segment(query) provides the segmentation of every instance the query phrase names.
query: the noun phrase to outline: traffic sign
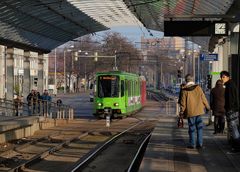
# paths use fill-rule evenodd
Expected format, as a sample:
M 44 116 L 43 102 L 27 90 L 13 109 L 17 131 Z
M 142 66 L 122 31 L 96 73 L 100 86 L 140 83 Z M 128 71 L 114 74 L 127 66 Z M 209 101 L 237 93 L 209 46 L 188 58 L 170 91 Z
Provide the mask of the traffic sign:
M 200 54 L 200 60 L 203 61 L 218 61 L 218 54 Z

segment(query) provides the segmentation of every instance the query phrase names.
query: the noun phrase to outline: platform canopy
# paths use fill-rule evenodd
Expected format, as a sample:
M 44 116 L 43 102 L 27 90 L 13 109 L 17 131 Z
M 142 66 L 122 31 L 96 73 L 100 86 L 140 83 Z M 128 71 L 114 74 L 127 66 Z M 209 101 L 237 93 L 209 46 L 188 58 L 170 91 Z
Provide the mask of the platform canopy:
M 164 31 L 163 24 L 164 19 L 176 19 L 180 16 L 188 15 L 193 17 L 197 15 L 225 15 L 233 4 L 234 0 L 19 0 L 0 0 L 0 43 L 5 45 L 12 46 L 34 51 L 43 52 L 45 53 L 64 43 L 87 34 L 93 34 L 96 32 L 106 30 L 118 26 L 134 25 L 160 31 Z M 203 39 L 205 45 L 209 38 Z
M 64 43 L 87 34 L 92 34 L 96 32 L 106 30 L 114 26 L 127 25 L 137 25 L 141 24 L 126 6 L 124 2 L 120 0 L 65 0 L 0 0 L 0 43 L 5 45 L 12 46 L 35 51 L 43 52 L 47 52 Z
M 239 4 L 238 0 L 124 0 L 127 6 L 135 15 L 142 23 L 145 27 L 151 29 L 160 31 L 164 31 L 164 20 L 169 20 L 174 21 L 183 20 L 188 21 L 209 20 L 213 21 L 225 19 L 231 19 L 231 15 L 227 16 L 232 6 L 238 6 L 239 10 Z M 191 40 L 201 45 L 206 49 L 209 42 L 210 36 L 205 37 L 192 37 Z

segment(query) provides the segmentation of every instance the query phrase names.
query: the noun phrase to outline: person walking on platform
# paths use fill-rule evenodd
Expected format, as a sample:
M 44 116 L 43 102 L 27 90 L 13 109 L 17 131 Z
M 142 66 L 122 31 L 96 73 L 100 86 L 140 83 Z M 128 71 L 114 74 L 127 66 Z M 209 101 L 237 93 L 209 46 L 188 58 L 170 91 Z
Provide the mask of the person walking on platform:
M 225 101 L 225 89 L 223 86 L 223 81 L 219 79 L 218 81 L 217 79 L 216 86 L 211 90 L 210 95 L 210 105 L 213 112 L 214 120 L 214 133 L 212 134 L 223 133 L 225 124 L 225 107 L 224 109 Z
M 38 114 L 42 111 L 41 110 L 40 107 L 41 109 L 42 96 L 41 97 L 40 92 L 38 92 L 36 93 L 37 99 L 37 112 Z
M 180 104 L 180 116 L 186 116 L 188 121 L 189 144 L 188 148 L 192 149 L 196 147 L 200 149 L 202 148 L 203 144 L 203 140 L 202 136 L 203 130 L 203 122 L 201 116 L 201 115 L 205 114 L 204 108 L 205 109 L 210 110 L 210 107 L 206 98 L 200 86 L 194 83 L 193 78 L 189 73 L 185 77 L 186 85 L 182 90 Z M 195 143 L 195 130 L 197 130 L 197 143 Z
M 231 151 L 231 153 L 240 152 L 240 143 L 239 124 L 239 104 L 238 91 L 236 86 L 232 79 L 230 79 L 230 75 L 229 72 L 225 71 L 222 71 L 220 74 L 221 79 L 223 82 L 225 86 L 225 110 L 226 120 L 227 118 L 228 133 L 230 137 Z

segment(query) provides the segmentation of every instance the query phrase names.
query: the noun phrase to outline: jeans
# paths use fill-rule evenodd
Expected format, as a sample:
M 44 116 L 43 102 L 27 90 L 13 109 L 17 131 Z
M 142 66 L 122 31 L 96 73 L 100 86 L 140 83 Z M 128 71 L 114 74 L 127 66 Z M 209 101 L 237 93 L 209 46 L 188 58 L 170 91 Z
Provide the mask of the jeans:
M 188 122 L 189 130 L 188 128 L 189 138 L 189 142 L 191 146 L 195 147 L 195 128 L 197 131 L 197 146 L 202 146 L 203 144 L 203 140 L 202 136 L 203 132 L 203 122 L 201 117 L 200 115 L 198 116 L 190 117 L 188 118 Z

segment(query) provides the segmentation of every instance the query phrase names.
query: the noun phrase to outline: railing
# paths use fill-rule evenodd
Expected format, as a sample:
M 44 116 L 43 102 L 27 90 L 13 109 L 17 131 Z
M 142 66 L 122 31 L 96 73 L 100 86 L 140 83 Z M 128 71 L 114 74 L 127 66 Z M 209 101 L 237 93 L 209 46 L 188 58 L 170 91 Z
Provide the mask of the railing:
M 179 105 L 177 101 L 179 101 L 176 98 L 172 97 L 167 97 L 166 95 L 153 92 L 149 91 L 151 92 L 147 92 L 148 99 L 149 98 L 159 102 L 160 104 L 160 113 L 165 114 L 170 114 L 174 115 L 174 114 L 178 115 L 179 113 Z
M 5 116 L 43 116 L 47 118 L 67 119 L 73 119 L 74 117 L 74 112 L 72 107 L 61 104 L 58 104 L 54 102 L 45 101 L 43 100 L 37 100 L 39 101 L 35 102 L 32 101 L 28 103 L 24 103 L 20 101 L 14 100 L 10 100 L 0 99 L 0 115 Z

